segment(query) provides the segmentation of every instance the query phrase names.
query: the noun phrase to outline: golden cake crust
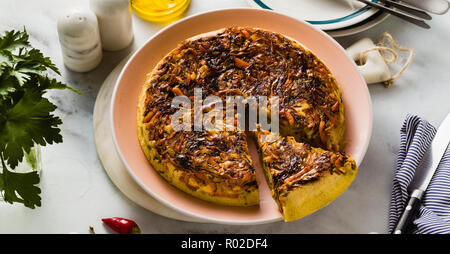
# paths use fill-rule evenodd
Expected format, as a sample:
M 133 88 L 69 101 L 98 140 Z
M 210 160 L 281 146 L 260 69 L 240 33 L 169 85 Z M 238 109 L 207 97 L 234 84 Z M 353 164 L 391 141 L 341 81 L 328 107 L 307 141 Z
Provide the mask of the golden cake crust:
M 258 95 L 270 97 L 277 95 L 280 99 L 280 128 L 282 136 L 293 136 L 297 141 L 307 143 L 314 147 L 335 151 L 342 151 L 344 130 L 344 109 L 339 87 L 328 68 L 311 52 L 297 42 L 280 34 L 261 29 L 244 27 L 232 27 L 197 36 L 183 42 L 163 58 L 148 76 L 140 95 L 137 116 L 138 135 L 141 146 L 147 158 L 156 171 L 171 184 L 188 193 L 204 200 L 224 205 L 245 206 L 258 204 L 259 200 L 255 172 L 248 150 L 245 133 L 241 131 L 174 131 L 171 122 L 171 117 L 177 109 L 171 107 L 172 99 L 176 96 L 187 96 L 192 102 L 195 88 L 202 88 L 204 96 L 214 95 L 223 98 L 238 95 L 245 97 Z M 193 112 L 186 112 L 192 118 Z
M 355 161 L 351 157 L 338 152 L 327 151 L 320 148 L 314 148 L 307 144 L 295 141 L 294 137 L 283 137 L 279 136 L 274 142 L 265 142 L 261 140 L 262 131 L 256 132 L 260 151 L 260 156 L 267 181 L 272 191 L 272 195 L 278 204 L 281 212 L 285 221 L 291 221 L 301 218 L 327 205 L 345 191 L 357 175 L 357 167 Z

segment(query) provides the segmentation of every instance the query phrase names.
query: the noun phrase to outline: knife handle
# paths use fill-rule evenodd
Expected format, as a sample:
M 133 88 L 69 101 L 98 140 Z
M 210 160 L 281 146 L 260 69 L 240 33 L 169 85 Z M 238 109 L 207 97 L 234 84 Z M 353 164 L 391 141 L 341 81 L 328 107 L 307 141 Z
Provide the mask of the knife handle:
M 416 189 L 415 189 L 410 196 L 404 211 L 403 212 L 393 232 L 393 234 L 402 234 L 406 232 L 408 228 L 411 224 L 412 223 L 417 211 L 418 211 L 420 206 L 421 200 L 423 193 L 423 191 Z

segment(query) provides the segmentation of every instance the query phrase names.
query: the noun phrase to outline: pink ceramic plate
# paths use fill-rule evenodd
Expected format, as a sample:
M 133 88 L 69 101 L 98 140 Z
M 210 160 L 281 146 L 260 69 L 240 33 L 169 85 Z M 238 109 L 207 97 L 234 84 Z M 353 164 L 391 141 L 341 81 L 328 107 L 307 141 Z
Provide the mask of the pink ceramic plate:
M 328 35 L 306 23 L 288 16 L 270 11 L 253 9 L 226 9 L 207 12 L 186 18 L 160 31 L 149 40 L 133 55 L 124 68 L 118 80 L 113 94 L 112 105 L 112 126 L 114 141 L 121 157 L 128 170 L 137 183 L 152 196 L 166 205 L 190 216 L 213 222 L 227 224 L 255 224 L 266 223 L 281 220 L 281 216 L 263 177 L 260 165 L 256 165 L 260 187 L 260 205 L 246 208 L 238 207 L 229 207 L 212 204 L 193 197 L 171 186 L 152 168 L 141 150 L 137 135 L 136 118 L 138 96 L 146 76 L 162 58 L 180 42 L 195 35 L 231 26 L 248 26 L 266 29 L 284 34 L 297 40 L 315 53 L 331 70 L 341 87 L 346 111 L 347 137 L 348 143 L 345 151 L 354 157 L 359 166 L 367 149 L 371 133 L 372 119 L 370 96 L 365 82 L 357 70 L 355 64 L 346 54 L 343 48 Z M 259 162 L 254 146 L 250 144 L 251 151 L 255 164 Z

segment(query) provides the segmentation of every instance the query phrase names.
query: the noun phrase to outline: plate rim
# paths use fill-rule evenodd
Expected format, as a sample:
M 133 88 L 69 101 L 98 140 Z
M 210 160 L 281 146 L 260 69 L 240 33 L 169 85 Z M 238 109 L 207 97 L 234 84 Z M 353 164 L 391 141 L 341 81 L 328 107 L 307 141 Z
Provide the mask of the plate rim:
M 291 19 L 293 19 L 308 26 L 329 39 L 336 46 L 345 53 L 345 49 L 327 33 L 304 21 L 288 15 L 268 10 L 249 8 L 227 8 L 223 9 L 218 9 L 201 12 L 181 19 L 165 27 L 157 32 L 146 41 L 133 53 L 124 66 L 119 75 L 114 86 L 109 113 L 110 115 L 109 119 L 114 145 L 119 155 L 127 170 L 135 181 L 143 190 L 156 199 L 171 208 L 187 215 L 214 223 L 233 225 L 252 225 L 265 224 L 280 221 L 282 221 L 282 216 L 266 219 L 252 219 L 240 220 L 220 219 L 208 216 L 195 214 L 191 212 L 178 207 L 150 190 L 137 176 L 131 168 L 124 156 L 118 143 L 114 121 L 115 102 L 119 85 L 126 70 L 134 59 L 144 48 L 149 42 L 164 32 L 184 21 L 196 18 L 197 16 L 220 12 L 237 11 L 256 11 L 266 13 L 273 13 Z M 369 110 L 369 125 L 367 140 L 361 150 L 360 161 L 356 161 L 357 165 L 360 165 L 366 153 L 371 139 L 373 126 L 373 113 L 371 97 L 366 83 L 361 74 L 357 70 L 358 76 L 365 88 L 367 95 Z M 345 55 L 354 67 L 356 71 L 357 69 L 355 62 L 346 54 Z
M 353 35 L 359 33 L 363 32 L 370 29 L 386 20 L 391 14 L 381 11 L 374 15 L 379 15 L 372 20 L 367 22 L 368 19 L 365 20 L 361 22 L 351 26 L 342 28 L 341 29 L 325 30 L 324 31 L 331 36 L 335 38 L 336 38 Z
M 302 20 L 307 22 L 323 30 L 334 30 L 344 28 L 356 24 L 365 20 L 376 14 L 378 12 L 372 7 L 367 5 L 359 9 L 354 12 L 343 17 L 333 19 L 325 20 Z M 261 0 L 246 0 L 252 6 L 262 9 L 275 11 L 279 13 L 283 13 L 277 10 L 276 10 L 269 6 Z M 370 10 L 374 10 L 375 11 L 366 17 L 361 20 L 357 20 L 348 24 L 341 25 L 341 26 L 337 25 L 337 24 L 356 18 Z M 291 16 L 298 19 L 302 19 L 299 17 L 286 14 L 285 15 Z M 380 0 L 370 0 L 376 3 Z

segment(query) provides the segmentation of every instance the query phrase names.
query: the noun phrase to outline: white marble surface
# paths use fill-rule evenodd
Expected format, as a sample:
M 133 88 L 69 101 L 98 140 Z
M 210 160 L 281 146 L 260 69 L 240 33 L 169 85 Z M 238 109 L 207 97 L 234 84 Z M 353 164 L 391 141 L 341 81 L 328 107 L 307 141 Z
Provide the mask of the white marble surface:
M 128 48 L 119 52 L 105 52 L 102 63 L 94 71 L 84 74 L 71 73 L 63 66 L 56 28 L 57 17 L 65 8 L 88 5 L 88 0 L 1 0 L 0 5 L 0 32 L 9 29 L 21 29 L 25 26 L 31 37 L 31 42 L 53 60 L 62 71 L 61 79 L 82 92 L 83 96 L 66 91 L 51 92 L 50 99 L 58 105 L 57 113 L 63 120 L 62 131 L 64 143 L 42 148 L 43 167 L 41 184 L 42 194 L 42 207 L 32 210 L 19 205 L 0 204 L 0 233 L 67 233 L 72 232 L 87 233 L 90 224 L 100 233 L 111 233 L 101 223 L 100 218 L 114 216 L 128 217 L 136 220 L 145 233 L 349 233 L 386 232 L 391 186 L 399 140 L 399 130 L 406 113 L 420 114 L 436 126 L 450 110 L 450 49 L 450 14 L 434 17 L 429 31 L 418 28 L 392 17 L 370 30 L 360 34 L 338 39 L 344 47 L 361 38 L 367 36 L 375 40 L 385 31 L 389 31 L 400 43 L 415 49 L 416 55 L 411 66 L 392 88 L 387 89 L 380 85 L 370 85 L 370 91 L 373 103 L 374 123 L 372 139 L 358 176 L 348 191 L 329 206 L 299 221 L 288 223 L 281 222 L 254 226 L 233 226 L 182 222 L 165 218 L 150 212 L 136 205 L 125 197 L 112 183 L 104 171 L 96 153 L 93 134 L 92 113 L 96 95 L 104 79 L 119 61 L 144 42 L 165 24 L 152 23 L 133 17 L 135 36 L 133 44 Z M 227 0 L 221 1 L 193 0 L 185 16 L 203 11 L 220 8 L 248 6 L 245 0 Z

